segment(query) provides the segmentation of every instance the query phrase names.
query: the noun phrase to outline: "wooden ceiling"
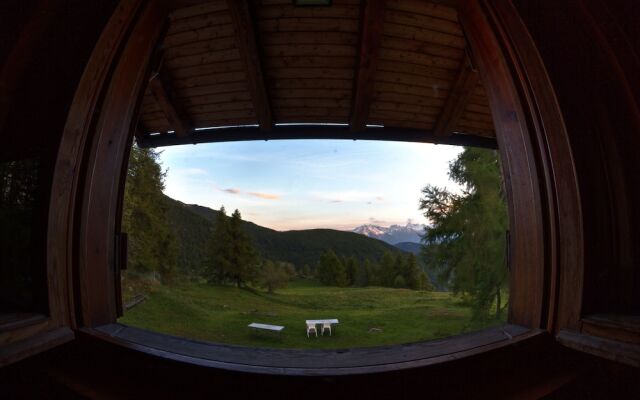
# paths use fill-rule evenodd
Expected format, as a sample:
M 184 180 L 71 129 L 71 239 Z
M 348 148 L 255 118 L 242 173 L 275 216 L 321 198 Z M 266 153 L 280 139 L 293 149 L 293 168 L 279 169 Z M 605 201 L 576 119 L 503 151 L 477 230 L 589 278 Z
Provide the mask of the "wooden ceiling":
M 472 62 L 467 56 L 465 39 L 458 22 L 455 8 L 420 0 L 333 0 L 331 6 L 295 6 L 293 0 L 264 0 L 260 1 L 216 0 L 175 9 L 170 15 L 170 24 L 143 100 L 137 137 L 139 142 L 150 146 L 215 140 L 216 135 L 209 135 L 207 140 L 197 140 L 203 130 L 197 128 L 244 125 L 256 125 L 266 138 L 284 123 L 339 123 L 347 132 L 363 132 L 367 125 L 382 125 L 400 132 L 405 129 L 420 137 L 422 131 L 427 141 L 451 142 L 453 137 L 489 139 L 495 135 L 487 97 Z

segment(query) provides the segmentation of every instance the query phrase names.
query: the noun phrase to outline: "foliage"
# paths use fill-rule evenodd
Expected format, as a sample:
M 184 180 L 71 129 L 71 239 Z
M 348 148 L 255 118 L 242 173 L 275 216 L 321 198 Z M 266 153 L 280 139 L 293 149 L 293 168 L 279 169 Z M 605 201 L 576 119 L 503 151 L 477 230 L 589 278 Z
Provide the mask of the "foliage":
M 358 260 L 352 256 L 350 257 L 346 257 L 343 262 L 345 269 L 346 286 L 353 286 L 355 282 L 355 278 L 356 272 L 359 266 Z
M 263 288 L 267 289 L 268 293 L 274 293 L 276 289 L 285 288 L 290 280 L 295 277 L 295 269 L 291 263 L 275 262 L 268 260 L 260 267 L 258 275 L 258 285 Z
M 378 277 L 376 280 L 380 286 L 393 287 L 395 282 L 395 279 L 397 275 L 396 264 L 397 260 L 391 252 L 385 252 L 380 262 L 380 266 L 378 272 Z
M 33 271 L 41 270 L 39 266 L 44 264 L 44 250 L 37 247 L 37 238 L 45 228 L 45 224 L 41 223 L 41 209 L 46 206 L 40 200 L 39 185 L 40 163 L 36 158 L 27 160 L 5 161 L 0 164 L 0 311 L 6 311 L 27 310 L 31 311 L 42 308 L 41 304 L 46 304 L 46 299 L 37 293 L 46 293 L 45 281 L 40 279 Z
M 322 254 L 321 256 L 316 269 L 316 273 L 317 277 L 322 284 L 326 285 L 343 287 L 347 285 L 347 279 L 344 265 L 335 253 L 331 249 Z
M 422 191 L 423 197 L 420 201 L 420 208 L 432 223 L 423 240 L 425 244 L 423 254 L 427 268 L 437 273 L 438 280 L 446 284 L 456 293 L 461 293 L 471 298 L 475 318 L 487 318 L 490 308 L 495 304 L 495 314 L 498 319 L 502 311 L 501 294 L 507 284 L 507 272 L 505 260 L 505 233 L 507 229 L 507 215 L 502 186 L 499 161 L 495 151 L 467 148 L 449 165 L 449 177 L 464 187 L 462 194 L 456 194 L 435 186 L 427 185 Z
M 312 272 L 311 267 L 307 264 L 305 264 L 302 269 L 301 274 L 301 276 L 305 278 L 309 278 L 312 277 Z
M 140 275 L 152 275 L 165 282 L 172 280 L 176 274 L 178 248 L 175 236 L 171 232 L 167 219 L 167 206 L 163 193 L 165 174 L 162 170 L 158 160 L 159 154 L 151 149 L 143 149 L 133 145 L 130 155 L 125 188 L 122 222 L 122 230 L 128 234 L 128 269 L 127 274 Z
M 231 217 L 227 217 L 224 207 L 221 207 L 209 242 L 207 264 L 205 268 L 208 281 L 212 283 L 223 283 L 231 280 L 239 287 L 245 283 L 252 282 L 256 276 L 256 270 L 257 258 L 249 237 L 242 229 L 242 221 L 240 212 L 236 209 Z
M 322 255 L 316 269 L 316 276 L 320 283 L 329 286 L 354 286 L 358 287 L 377 286 L 412 289 L 417 290 L 435 290 L 428 277 L 419 267 L 415 255 L 411 253 L 406 254 L 400 253 L 385 252 L 378 264 L 368 258 L 361 263 L 351 256 L 341 259 L 330 249 Z

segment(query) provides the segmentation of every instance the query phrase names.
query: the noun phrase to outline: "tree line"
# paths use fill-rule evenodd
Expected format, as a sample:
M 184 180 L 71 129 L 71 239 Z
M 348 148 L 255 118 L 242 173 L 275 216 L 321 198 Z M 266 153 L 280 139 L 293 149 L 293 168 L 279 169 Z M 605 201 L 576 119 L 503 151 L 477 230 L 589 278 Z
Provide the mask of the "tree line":
M 358 287 L 377 286 L 399 288 L 406 288 L 416 290 L 433 290 L 433 286 L 424 271 L 419 268 L 414 254 L 409 254 L 385 252 L 379 261 L 368 259 L 361 262 L 354 257 L 340 257 L 331 250 L 327 250 L 320 258 L 315 268 L 315 276 L 322 284 L 341 287 L 354 286 Z M 306 265 L 303 270 L 309 269 Z

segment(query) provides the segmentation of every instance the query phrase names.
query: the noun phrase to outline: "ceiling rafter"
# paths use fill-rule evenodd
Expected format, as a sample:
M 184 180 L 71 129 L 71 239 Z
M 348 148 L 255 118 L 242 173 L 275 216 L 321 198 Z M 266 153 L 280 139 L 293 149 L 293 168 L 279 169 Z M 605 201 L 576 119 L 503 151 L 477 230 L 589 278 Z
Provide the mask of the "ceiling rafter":
M 359 55 L 358 63 L 355 76 L 356 80 L 354 84 L 353 101 L 350 120 L 350 126 L 352 130 L 357 131 L 365 129 L 367 120 L 374 95 L 374 83 L 378 62 L 383 33 L 385 5 L 385 0 L 370 0 L 365 2 L 362 19 Z
M 465 110 L 479 81 L 479 74 L 473 67 L 468 57 L 465 56 L 460 69 L 439 117 L 434 128 L 434 134 L 437 136 L 447 136 L 453 134 L 458 122 Z
M 236 34 L 235 37 L 238 48 L 246 68 L 247 77 L 247 81 L 258 120 L 259 125 L 261 130 L 270 130 L 273 126 L 273 120 L 269 98 L 266 88 L 257 40 L 252 17 L 247 0 L 227 0 Z
M 346 124 L 339 126 L 317 125 L 312 124 L 306 125 L 277 125 L 269 132 L 262 131 L 257 127 L 248 126 L 204 129 L 198 131 L 197 135 L 187 139 L 178 137 L 174 134 L 163 134 L 144 137 L 138 145 L 145 148 L 168 146 L 186 144 L 254 140 L 308 139 L 333 139 L 356 140 L 383 140 L 457 145 L 497 149 L 497 143 L 495 139 L 470 134 L 445 136 L 436 136 L 428 130 L 411 128 L 375 127 L 367 127 L 360 131 L 354 132 Z
M 193 131 L 193 125 L 185 111 L 183 110 L 178 101 L 170 79 L 161 69 L 160 72 L 153 74 L 149 82 L 149 89 L 154 97 L 169 123 L 172 128 L 178 137 L 188 137 L 192 135 Z

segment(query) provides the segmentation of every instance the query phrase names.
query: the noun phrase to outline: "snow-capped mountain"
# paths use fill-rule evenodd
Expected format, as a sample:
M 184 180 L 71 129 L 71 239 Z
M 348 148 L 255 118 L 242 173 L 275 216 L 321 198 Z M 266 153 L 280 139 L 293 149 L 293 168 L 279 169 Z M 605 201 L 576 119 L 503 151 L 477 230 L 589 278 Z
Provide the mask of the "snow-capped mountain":
M 420 236 L 424 234 L 425 225 L 412 223 L 409 220 L 405 226 L 399 225 L 393 225 L 386 227 L 370 224 L 361 225 L 354 229 L 353 232 L 381 240 L 393 245 L 402 242 L 407 242 L 420 243 Z

